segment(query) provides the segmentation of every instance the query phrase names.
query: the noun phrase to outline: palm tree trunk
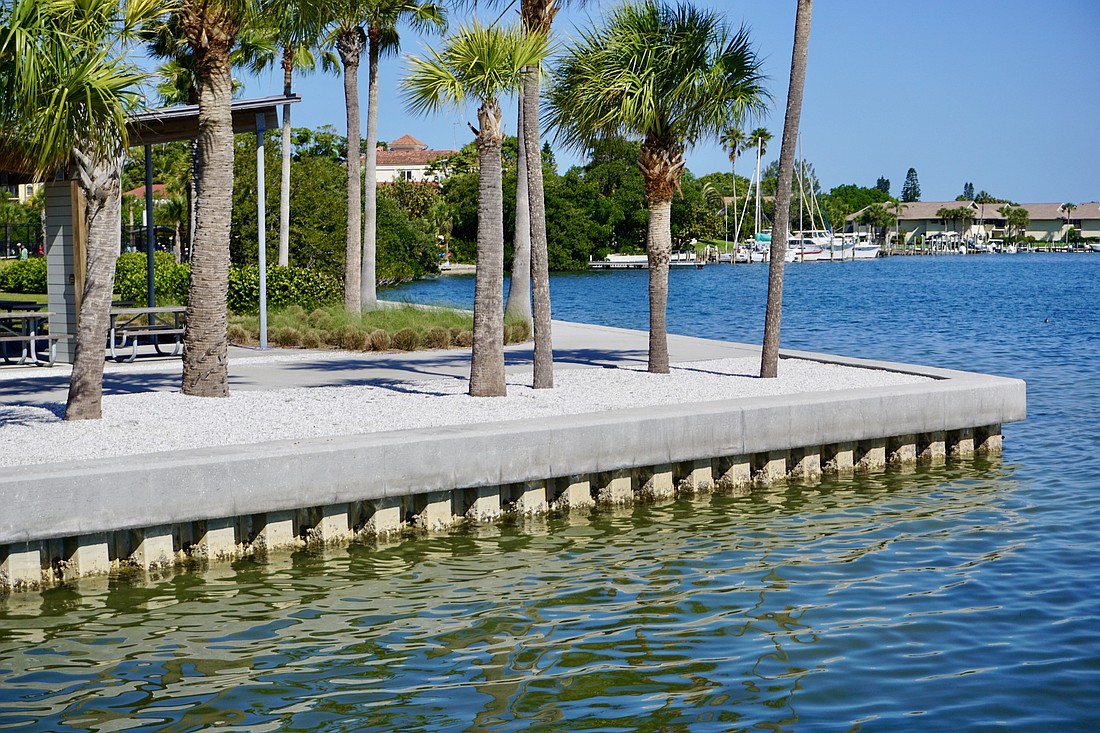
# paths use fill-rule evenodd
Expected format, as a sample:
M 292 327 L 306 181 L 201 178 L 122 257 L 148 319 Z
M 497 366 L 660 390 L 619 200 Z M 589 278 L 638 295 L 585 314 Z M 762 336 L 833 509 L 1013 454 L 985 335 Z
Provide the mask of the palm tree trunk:
M 184 341 L 182 393 L 193 396 L 228 397 L 227 304 L 229 249 L 233 179 L 233 131 L 231 111 L 232 81 L 228 48 L 220 43 L 202 50 L 196 49 L 197 82 L 199 94 L 199 109 L 197 151 L 201 174 L 196 177 L 196 223 L 191 261 L 191 274 Z
M 362 270 L 360 287 L 361 291 L 361 307 L 364 311 L 377 308 L 377 281 L 376 268 L 377 246 L 377 164 L 378 88 L 379 44 L 373 31 L 368 46 L 368 75 L 369 79 L 367 117 L 367 132 L 365 158 L 365 174 Z
M 553 387 L 553 357 L 551 323 L 551 312 L 543 171 L 542 167 L 539 112 L 540 85 L 538 70 L 530 66 L 525 79 L 522 100 L 524 119 L 523 137 L 527 163 L 529 210 L 531 226 L 531 282 L 533 301 L 534 350 L 533 359 L 533 389 L 548 389 Z
M 116 262 L 121 246 L 120 214 L 121 208 L 121 161 L 97 161 L 90 170 L 82 170 L 82 178 L 92 184 L 85 187 L 87 235 L 87 266 L 78 320 L 76 348 L 65 413 L 65 420 L 101 419 L 104 355 Z
M 351 312 L 359 312 L 361 305 L 361 267 L 362 257 L 361 234 L 360 123 L 358 88 L 358 68 L 363 44 L 357 28 L 354 32 L 341 32 L 336 44 L 344 67 L 344 85 L 347 125 L 347 222 L 345 264 L 344 302 L 345 309 Z
M 647 256 L 649 268 L 649 308 L 650 314 L 649 337 L 649 356 L 648 371 L 652 373 L 668 374 L 670 370 L 667 340 L 667 324 L 666 320 L 669 266 L 671 247 L 671 198 L 662 198 L 657 200 L 650 198 L 648 204 Z
M 476 140 L 479 156 L 479 176 L 477 255 L 474 306 L 474 325 L 469 394 L 473 396 L 504 396 L 506 392 L 504 364 L 503 293 L 503 200 L 501 155 L 502 137 L 500 130 L 502 114 L 498 103 L 494 100 L 485 100 L 478 112 L 480 131 Z
M 505 311 L 506 317 L 524 321 L 530 326 L 532 319 L 531 296 L 531 235 L 530 202 L 528 194 L 528 177 L 526 147 L 524 133 L 524 110 L 521 104 L 518 114 L 518 129 L 519 141 L 517 159 L 515 223 L 513 265 L 508 296 Z
M 280 208 L 279 231 L 278 265 L 285 267 L 289 265 L 290 182 L 291 150 L 291 104 L 283 104 L 281 139 L 281 151 Z M 284 75 L 284 96 L 289 96 L 292 92 L 292 81 L 294 46 L 288 45 L 284 50 L 282 63 Z
M 789 90 L 780 155 L 769 269 L 768 291 L 760 372 L 762 378 L 777 378 L 783 288 L 784 258 L 788 238 L 791 185 L 804 85 L 812 11 L 812 0 L 798 0 Z

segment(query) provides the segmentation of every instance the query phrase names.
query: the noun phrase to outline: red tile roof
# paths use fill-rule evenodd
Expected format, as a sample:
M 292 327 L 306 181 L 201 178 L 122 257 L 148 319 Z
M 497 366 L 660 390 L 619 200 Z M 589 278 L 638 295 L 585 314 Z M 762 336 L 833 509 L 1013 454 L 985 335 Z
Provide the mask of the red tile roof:
M 380 166 L 424 166 L 438 159 L 454 155 L 457 151 L 449 150 L 390 150 L 386 151 L 377 151 L 376 164 Z
M 152 190 L 154 199 L 163 199 L 167 198 L 167 189 L 166 184 L 160 183 L 153 183 Z M 133 196 L 143 200 L 145 196 L 145 186 L 143 185 L 123 193 L 124 196 Z

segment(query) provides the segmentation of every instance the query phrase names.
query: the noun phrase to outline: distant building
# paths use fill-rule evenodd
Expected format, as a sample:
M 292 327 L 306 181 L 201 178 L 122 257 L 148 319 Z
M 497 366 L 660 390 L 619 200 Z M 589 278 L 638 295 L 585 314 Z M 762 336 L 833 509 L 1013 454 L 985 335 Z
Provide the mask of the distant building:
M 22 204 L 30 200 L 43 184 L 39 183 L 17 183 L 15 184 L 7 184 L 3 185 L 3 189 L 7 192 L 10 198 L 15 200 Z
M 425 143 L 407 134 L 389 144 L 388 149 L 377 151 L 377 183 L 386 183 L 398 180 L 417 181 L 440 180 L 446 175 L 441 172 L 428 173 L 432 163 L 455 154 L 455 150 L 430 150 Z
M 921 202 L 903 203 L 898 219 L 898 228 L 902 231 L 903 243 L 917 241 L 919 237 L 947 239 L 961 241 L 981 241 L 1009 236 L 1007 222 L 999 210 L 1007 204 L 1001 203 L 979 203 L 972 201 Z M 1024 232 L 1011 232 L 1018 236 L 1031 237 L 1040 242 L 1063 241 L 1072 226 L 1082 237 L 1100 237 L 1100 203 L 1088 202 L 1079 204 L 1067 214 L 1060 203 L 1037 203 L 1019 204 L 1029 215 L 1029 222 Z M 936 213 L 942 209 L 954 209 L 966 206 L 971 212 L 969 219 L 952 221 L 940 218 Z M 859 218 L 864 208 L 846 217 L 847 229 L 854 231 L 859 229 Z M 896 210 L 888 203 L 884 204 L 892 213 Z

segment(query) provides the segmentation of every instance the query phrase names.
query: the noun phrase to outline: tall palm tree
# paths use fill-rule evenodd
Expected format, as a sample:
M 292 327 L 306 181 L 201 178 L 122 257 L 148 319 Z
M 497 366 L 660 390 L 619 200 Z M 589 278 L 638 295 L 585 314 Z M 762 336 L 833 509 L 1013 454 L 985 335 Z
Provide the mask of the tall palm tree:
M 283 73 L 283 95 L 288 98 L 293 92 L 293 73 L 296 69 L 307 73 L 316 70 L 319 64 L 326 72 L 336 71 L 340 63 L 334 54 L 321 48 L 321 36 L 327 19 L 324 15 L 322 6 L 312 0 L 289 0 L 274 5 L 264 16 L 262 25 L 252 30 L 261 42 L 250 45 L 251 54 L 247 60 L 253 72 L 257 73 L 278 62 Z M 289 266 L 290 169 L 291 161 L 291 104 L 283 104 L 281 127 L 281 157 L 279 237 L 277 264 L 281 266 Z
M 65 414 L 67 420 L 100 418 L 105 344 L 116 259 L 120 250 L 121 168 L 127 141 L 125 122 L 127 113 L 135 107 L 144 73 L 125 58 L 126 49 L 136 38 L 136 30 L 163 11 L 159 0 L 91 0 L 47 3 L 36 0 L 15 0 L 0 11 L 0 114 L 0 134 L 14 160 L 44 176 L 69 163 L 75 165 L 86 204 L 83 214 L 87 233 L 86 272 L 80 307 L 76 349 Z
M 527 192 L 531 233 L 531 268 L 530 273 L 533 308 L 534 351 L 533 356 L 533 389 L 551 388 L 553 384 L 553 362 L 548 261 L 540 118 L 541 70 L 533 64 L 528 70 L 521 98 L 521 113 L 523 120 L 523 148 L 526 158 Z M 561 0 L 521 0 L 521 20 L 525 31 L 549 37 L 554 19 L 563 4 Z M 584 5 L 588 0 L 573 0 L 573 5 Z
M 194 240 L 191 253 L 191 275 L 186 316 L 187 324 L 184 341 L 182 393 L 193 396 L 228 397 L 227 299 L 234 147 L 231 106 L 233 85 L 231 54 L 241 29 L 254 20 L 260 11 L 260 0 L 181 0 L 180 25 L 194 55 L 198 108 L 197 158 L 201 165 L 196 181 Z
M 781 146 L 770 255 L 768 289 L 760 372 L 762 378 L 777 378 L 783 287 L 784 259 L 787 243 L 792 179 L 804 87 L 812 13 L 812 0 L 798 0 L 788 96 Z
M 735 221 L 740 221 L 737 217 L 737 195 L 736 164 L 737 158 L 749 139 L 739 126 L 732 126 L 727 128 L 722 137 L 721 144 L 727 150 L 731 166 L 732 180 L 732 199 Z M 735 241 L 739 241 L 739 232 L 735 232 Z M 736 258 L 731 258 L 731 263 L 736 261 Z
M 334 9 L 334 44 L 343 66 L 343 70 L 347 139 L 347 223 L 345 253 L 344 305 L 346 310 L 356 312 L 361 308 L 362 244 L 362 229 L 361 208 L 362 202 L 360 140 L 360 120 L 358 90 L 358 72 L 361 56 L 366 44 L 366 35 L 361 25 L 362 19 L 360 0 L 337 0 Z
M 1065 202 L 1058 209 L 1063 212 L 1066 224 L 1066 230 L 1065 237 L 1067 244 L 1069 240 L 1070 222 L 1072 213 L 1077 207 L 1077 205 L 1071 202 Z
M 532 270 L 531 255 L 532 224 L 530 215 L 529 176 L 524 132 L 525 126 L 523 101 L 521 96 L 517 118 L 517 135 L 518 139 L 517 156 L 516 190 L 512 272 L 505 308 L 505 317 L 526 323 L 530 326 L 532 322 L 531 279 Z
M 503 342 L 503 206 L 501 150 L 503 141 L 500 95 L 520 91 L 526 67 L 539 64 L 546 53 L 546 38 L 538 34 L 526 34 L 497 26 L 486 28 L 475 22 L 448 39 L 440 51 L 430 50 L 428 57 L 413 57 L 404 83 L 409 109 L 417 113 L 432 112 L 446 106 L 461 108 L 470 97 L 480 103 L 475 141 L 479 156 L 478 228 L 474 312 L 474 334 L 469 393 L 473 396 L 502 396 L 506 394 Z
M 361 0 L 361 6 L 365 13 L 366 33 L 368 45 L 368 91 L 364 205 L 364 221 L 362 267 L 360 283 L 362 309 L 377 308 L 376 268 L 377 250 L 377 171 L 376 154 L 378 130 L 378 81 L 379 59 L 384 55 L 397 53 L 400 47 L 399 25 L 406 23 L 421 32 L 433 29 L 446 30 L 446 15 L 442 5 L 426 0 Z
M 761 179 L 761 162 L 767 150 L 767 144 L 772 139 L 772 135 L 765 127 L 757 127 L 750 132 L 748 138 L 750 144 L 756 147 L 755 198 L 755 212 L 754 221 L 755 233 L 759 233 L 762 229 L 761 222 L 762 202 Z
M 348 219 L 346 251 L 344 303 L 349 312 L 376 307 L 377 179 L 376 155 L 377 139 L 377 86 L 378 62 L 383 54 L 396 53 L 400 46 L 398 24 L 407 22 L 420 29 L 446 26 L 441 6 L 425 0 L 331 0 L 326 11 L 332 19 L 332 36 L 343 67 L 348 149 L 347 163 Z M 362 181 L 360 105 L 358 93 L 358 71 L 363 50 L 368 50 L 368 81 L 367 132 L 365 156 L 366 182 Z
M 887 205 L 892 210 L 895 227 L 895 247 L 900 247 L 901 243 L 900 238 L 900 221 L 902 213 L 908 209 L 908 205 L 898 199 Z
M 642 140 L 637 164 L 644 176 L 649 222 L 647 241 L 650 323 L 648 371 L 669 373 L 666 319 L 669 262 L 671 249 L 671 203 L 685 165 L 684 149 L 703 138 L 716 138 L 727 121 L 761 108 L 765 98 L 759 60 L 751 48 L 747 30 L 730 31 L 720 13 L 700 10 L 684 3 L 673 5 L 649 0 L 635 5 L 622 5 L 613 11 L 602 28 L 587 32 L 567 49 L 551 80 L 549 118 L 561 140 L 574 148 L 589 149 L 601 139 L 623 136 Z

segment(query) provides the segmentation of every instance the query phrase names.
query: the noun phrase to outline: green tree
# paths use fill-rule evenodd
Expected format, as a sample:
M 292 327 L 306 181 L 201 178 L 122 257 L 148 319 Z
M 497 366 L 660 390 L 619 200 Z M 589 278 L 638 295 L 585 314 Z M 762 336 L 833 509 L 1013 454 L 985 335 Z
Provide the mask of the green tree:
M 890 188 L 890 180 L 882 176 L 880 176 L 877 180 L 875 185 L 875 189 L 889 196 Z
M 760 371 L 761 378 L 777 378 L 783 289 L 784 259 L 787 243 L 790 196 L 803 94 L 812 16 L 812 0 L 798 0 L 796 16 L 789 88 L 781 147 L 773 232 L 770 255 L 768 288 Z
M 835 187 L 821 196 L 821 205 L 834 228 L 839 229 L 844 221 L 852 214 L 863 209 L 875 203 L 884 203 L 892 200 L 880 187 L 870 188 L 863 187 L 853 184 L 844 184 Z
M 915 202 L 920 201 L 921 192 L 916 170 L 912 167 L 908 169 L 901 193 L 901 201 L 906 202 Z
M 500 96 L 520 91 L 526 67 L 540 64 L 547 48 L 546 36 L 498 27 L 486 28 L 475 22 L 445 41 L 440 51 L 431 51 L 428 57 L 410 57 L 410 69 L 404 81 L 408 106 L 415 113 L 431 112 L 446 106 L 462 107 L 468 97 L 479 102 L 476 142 L 479 151 L 477 261 L 474 312 L 474 338 L 469 392 L 473 396 L 502 396 L 506 394 L 503 347 L 503 268 L 504 240 L 501 150 L 503 142 Z
M 716 138 L 726 124 L 762 107 L 765 96 L 759 62 L 751 47 L 746 29 L 731 33 L 719 13 L 699 10 L 686 4 L 668 5 L 651 1 L 616 8 L 603 27 L 587 33 L 567 49 L 552 77 L 549 117 L 562 140 L 574 148 L 590 149 L 595 140 L 622 135 L 642 141 L 637 163 L 644 177 L 649 223 L 647 245 L 650 285 L 649 372 L 668 373 L 666 309 L 671 238 L 671 204 L 685 165 L 684 148 L 706 137 Z
M 116 260 L 120 250 L 121 166 L 126 144 L 126 116 L 136 105 L 143 74 L 126 56 L 140 26 L 160 15 L 163 6 L 155 0 L 131 0 L 123 5 L 115 0 L 91 0 L 47 3 L 36 0 L 16 0 L 0 8 L 0 132 L 10 156 L 42 177 L 73 161 L 85 200 L 84 223 L 87 229 L 86 273 L 80 308 L 76 348 L 65 413 L 68 420 L 101 418 L 103 353 Z
M 971 182 L 966 182 L 964 185 L 962 194 L 955 200 L 966 201 L 972 201 L 975 197 L 975 193 L 974 184 Z

